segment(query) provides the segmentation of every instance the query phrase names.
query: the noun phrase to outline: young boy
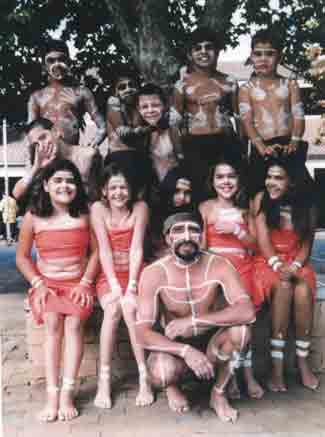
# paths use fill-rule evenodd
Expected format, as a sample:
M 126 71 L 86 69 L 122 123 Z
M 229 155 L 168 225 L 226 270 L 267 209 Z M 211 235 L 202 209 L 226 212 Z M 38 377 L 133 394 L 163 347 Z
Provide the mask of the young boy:
M 292 161 L 293 166 L 306 160 L 307 143 L 302 142 L 305 126 L 303 105 L 298 84 L 296 80 L 281 77 L 276 71 L 281 58 L 282 44 L 278 37 L 269 30 L 260 30 L 253 36 L 251 46 L 252 51 L 250 58 L 254 68 L 254 72 L 250 80 L 239 89 L 239 106 L 240 116 L 245 132 L 252 144 L 250 159 L 251 174 L 250 189 L 252 195 L 261 190 L 263 186 L 265 161 L 271 155 L 283 155 Z
M 183 151 L 186 164 L 190 172 L 193 182 L 196 196 L 200 201 L 206 198 L 206 182 L 209 169 L 226 149 L 233 148 L 235 154 L 241 154 L 242 151 L 235 136 L 231 120 L 231 113 L 237 113 L 237 84 L 235 80 L 216 70 L 219 53 L 223 47 L 222 37 L 211 30 L 206 28 L 197 28 L 190 36 L 190 40 L 188 44 L 188 59 L 189 63 L 187 74 L 175 84 L 173 108 L 171 112 L 175 120 L 182 123 L 183 129 Z

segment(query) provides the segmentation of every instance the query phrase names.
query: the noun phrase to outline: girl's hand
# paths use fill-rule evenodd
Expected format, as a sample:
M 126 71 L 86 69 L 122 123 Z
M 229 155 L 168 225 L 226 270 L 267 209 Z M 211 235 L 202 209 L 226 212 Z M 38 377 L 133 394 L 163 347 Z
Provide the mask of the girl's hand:
M 220 219 L 217 219 L 214 224 L 215 228 L 217 233 L 232 234 L 233 234 L 236 228 L 236 223 L 231 222 Z
M 77 286 L 73 288 L 72 292 L 70 293 L 70 297 L 75 304 L 78 304 L 83 307 L 84 306 L 89 307 L 92 305 L 93 301 L 93 297 L 91 293 L 91 289 L 83 284 L 78 284 Z
M 37 312 L 42 313 L 45 309 L 46 301 L 49 294 L 51 294 L 56 297 L 56 292 L 53 290 L 49 288 L 43 283 L 42 283 L 35 289 L 34 294 L 34 302 Z
M 292 276 L 291 265 L 287 263 L 283 263 L 279 268 L 278 270 L 280 277 L 280 279 L 286 281 L 290 280 Z

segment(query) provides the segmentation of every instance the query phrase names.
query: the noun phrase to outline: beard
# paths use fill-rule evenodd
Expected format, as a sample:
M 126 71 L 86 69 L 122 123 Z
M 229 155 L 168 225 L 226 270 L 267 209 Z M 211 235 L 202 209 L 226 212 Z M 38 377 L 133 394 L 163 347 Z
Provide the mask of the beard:
M 195 260 L 200 252 L 200 248 L 199 244 L 193 241 L 183 240 L 179 240 L 175 245 L 173 249 L 173 251 L 177 258 L 178 258 L 185 262 L 191 262 Z M 180 249 L 183 244 L 191 245 L 192 246 L 192 250 L 184 253 Z

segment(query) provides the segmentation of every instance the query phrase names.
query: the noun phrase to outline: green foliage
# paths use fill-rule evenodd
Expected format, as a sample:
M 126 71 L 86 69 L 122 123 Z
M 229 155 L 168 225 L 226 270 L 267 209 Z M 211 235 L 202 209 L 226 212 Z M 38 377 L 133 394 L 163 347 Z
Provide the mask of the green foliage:
M 110 91 L 110 87 L 120 64 L 127 62 L 135 69 L 141 70 L 138 53 L 133 46 L 139 47 L 139 39 L 143 33 L 140 28 L 145 21 L 142 14 L 149 0 L 11 0 L 1 0 L 0 13 L 0 117 L 7 116 L 10 121 L 20 121 L 26 118 L 26 103 L 29 95 L 35 89 L 45 85 L 46 78 L 42 72 L 41 62 L 42 48 L 44 43 L 56 29 L 60 29 L 63 39 L 71 40 L 77 51 L 73 65 L 73 73 L 78 80 L 83 79 L 94 91 L 102 108 Z M 152 11 L 151 22 L 157 24 L 169 47 L 171 55 L 177 58 L 182 65 L 186 60 L 185 38 L 197 23 L 207 23 L 224 34 L 226 43 L 231 46 L 236 46 L 239 36 L 259 27 L 274 25 L 285 43 L 284 58 L 285 62 L 299 72 L 305 72 L 309 66 L 304 55 L 304 47 L 312 42 L 325 42 L 325 0 L 279 0 L 280 10 L 272 10 L 269 6 L 269 0 L 206 0 L 209 9 L 196 0 L 166 0 L 158 5 L 166 8 L 164 15 L 157 16 L 159 9 Z M 95 68 L 98 75 L 102 80 L 84 74 L 91 68 Z M 230 21 L 234 11 L 240 19 Z M 151 53 L 153 58 L 159 58 L 159 53 Z M 214 8 L 220 8 L 220 13 L 215 13 Z

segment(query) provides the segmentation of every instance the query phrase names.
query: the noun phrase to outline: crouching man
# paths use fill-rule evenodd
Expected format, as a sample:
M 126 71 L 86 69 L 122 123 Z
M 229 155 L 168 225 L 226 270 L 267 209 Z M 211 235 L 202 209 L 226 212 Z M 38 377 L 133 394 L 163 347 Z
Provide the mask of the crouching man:
M 199 215 L 192 213 L 178 213 L 167 218 L 164 224 L 164 233 L 171 250 L 171 254 L 155 262 L 144 269 L 139 286 L 139 300 L 137 328 L 138 341 L 147 349 L 152 351 L 147 360 L 152 382 L 155 386 L 165 388 L 170 408 L 177 413 L 187 412 L 190 404 L 178 386 L 190 369 L 198 379 L 214 381 L 209 404 L 223 422 L 235 422 L 239 413 L 231 407 L 226 397 L 225 391 L 240 353 L 245 350 L 251 336 L 249 325 L 256 319 L 253 306 L 239 279 L 238 274 L 228 261 L 214 254 L 204 253 L 200 250 L 203 223 Z M 159 317 L 161 328 L 156 330 L 154 326 Z

